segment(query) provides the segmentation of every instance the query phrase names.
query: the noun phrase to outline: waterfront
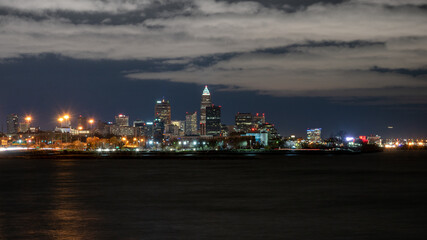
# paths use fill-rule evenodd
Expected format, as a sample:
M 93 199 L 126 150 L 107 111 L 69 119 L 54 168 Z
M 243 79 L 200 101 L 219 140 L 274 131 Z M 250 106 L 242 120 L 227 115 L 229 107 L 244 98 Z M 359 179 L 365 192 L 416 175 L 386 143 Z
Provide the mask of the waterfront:
M 344 155 L 313 155 L 293 154 L 257 157 L 204 159 L 186 158 L 174 159 L 0 159 L 0 239 L 425 239 L 427 235 L 425 227 L 427 216 L 427 151 L 399 151 L 366 154 Z

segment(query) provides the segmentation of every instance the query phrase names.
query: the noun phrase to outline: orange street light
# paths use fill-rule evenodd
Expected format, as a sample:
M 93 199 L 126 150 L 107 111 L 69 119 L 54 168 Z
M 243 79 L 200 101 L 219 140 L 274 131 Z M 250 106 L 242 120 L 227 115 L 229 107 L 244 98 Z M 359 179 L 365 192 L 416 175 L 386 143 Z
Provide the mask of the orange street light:
M 28 122 L 31 122 L 32 118 L 31 116 L 28 116 L 24 119 Z
M 67 120 L 71 117 L 69 115 L 65 115 L 62 117 L 66 120 Z
M 89 122 L 91 124 L 95 123 L 94 122 L 94 119 L 89 119 L 88 123 Z
M 82 131 L 80 130 L 83 130 L 83 127 L 81 126 L 79 126 L 78 129 L 78 130 Z
M 58 121 L 61 123 L 65 120 L 61 117 L 62 118 L 58 118 Z

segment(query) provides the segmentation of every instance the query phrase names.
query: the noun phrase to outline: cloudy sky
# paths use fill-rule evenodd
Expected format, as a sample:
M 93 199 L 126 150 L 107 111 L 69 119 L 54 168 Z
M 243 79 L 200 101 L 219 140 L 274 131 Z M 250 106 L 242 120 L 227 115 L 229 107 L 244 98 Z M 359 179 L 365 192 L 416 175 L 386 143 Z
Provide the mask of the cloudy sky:
M 223 106 L 223 120 L 230 125 L 236 112 L 266 112 L 268 120 L 276 124 L 283 135 L 294 133 L 302 135 L 307 127 L 322 127 L 328 135 L 341 129 L 354 134 L 374 134 L 421 137 L 427 135 L 427 34 L 427 0 L 351 0 L 347 1 L 283 0 L 250 1 L 176 0 L 0 0 L 0 79 L 1 85 L 0 118 L 4 120 L 7 113 L 33 114 L 42 128 L 53 128 L 55 116 L 62 111 L 92 115 L 99 119 L 110 120 L 119 112 L 129 114 L 132 119 L 152 120 L 154 101 L 164 96 L 171 100 L 174 119 L 184 119 L 184 112 L 198 110 L 202 86 L 207 83 L 212 90 L 214 102 Z M 395 126 L 392 133 L 386 128 L 390 125 Z

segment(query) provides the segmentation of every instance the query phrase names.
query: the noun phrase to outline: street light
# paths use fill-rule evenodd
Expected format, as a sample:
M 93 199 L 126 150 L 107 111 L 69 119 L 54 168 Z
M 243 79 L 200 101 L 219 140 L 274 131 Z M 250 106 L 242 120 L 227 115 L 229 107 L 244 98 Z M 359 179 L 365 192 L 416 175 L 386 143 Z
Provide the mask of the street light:
M 89 119 L 88 122 L 90 124 L 90 128 L 92 135 L 93 138 L 93 127 L 94 119 Z
M 62 135 L 63 131 L 62 130 L 63 126 L 62 124 L 65 120 L 65 124 L 66 122 L 68 126 L 66 127 L 70 127 L 69 121 L 70 117 L 69 114 L 64 114 L 64 115 L 59 117 L 58 120 L 60 122 L 61 126 L 60 125 L 61 129 L 61 142 L 62 140 Z M 66 131 L 66 142 L 68 142 L 68 134 Z
M 78 139 L 80 143 L 81 138 L 81 134 L 80 136 L 82 129 L 83 131 L 83 127 L 82 126 L 78 126 L 77 130 L 78 128 Z
M 30 133 L 30 124 L 32 120 L 32 117 L 30 116 L 26 116 L 25 120 L 27 123 L 28 130 L 27 128 L 28 133 Z
M 62 122 L 64 121 L 64 120 L 61 116 L 59 119 L 58 117 L 58 121 L 60 124 L 61 131 L 60 129 L 61 133 L 61 150 L 63 146 L 62 140 L 63 142 L 62 138 L 63 140 Z

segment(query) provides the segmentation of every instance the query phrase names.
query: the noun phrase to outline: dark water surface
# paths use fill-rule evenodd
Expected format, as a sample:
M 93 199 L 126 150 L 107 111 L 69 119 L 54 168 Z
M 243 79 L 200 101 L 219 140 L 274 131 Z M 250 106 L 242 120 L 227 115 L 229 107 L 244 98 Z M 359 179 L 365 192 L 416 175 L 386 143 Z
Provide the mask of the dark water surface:
M 156 160 L 72 159 L 66 160 L 44 159 L 0 159 L 0 239 L 314 239 L 427 239 L 427 151 L 389 152 L 371 154 L 326 156 L 318 155 L 274 156 L 261 159 L 217 160 Z

